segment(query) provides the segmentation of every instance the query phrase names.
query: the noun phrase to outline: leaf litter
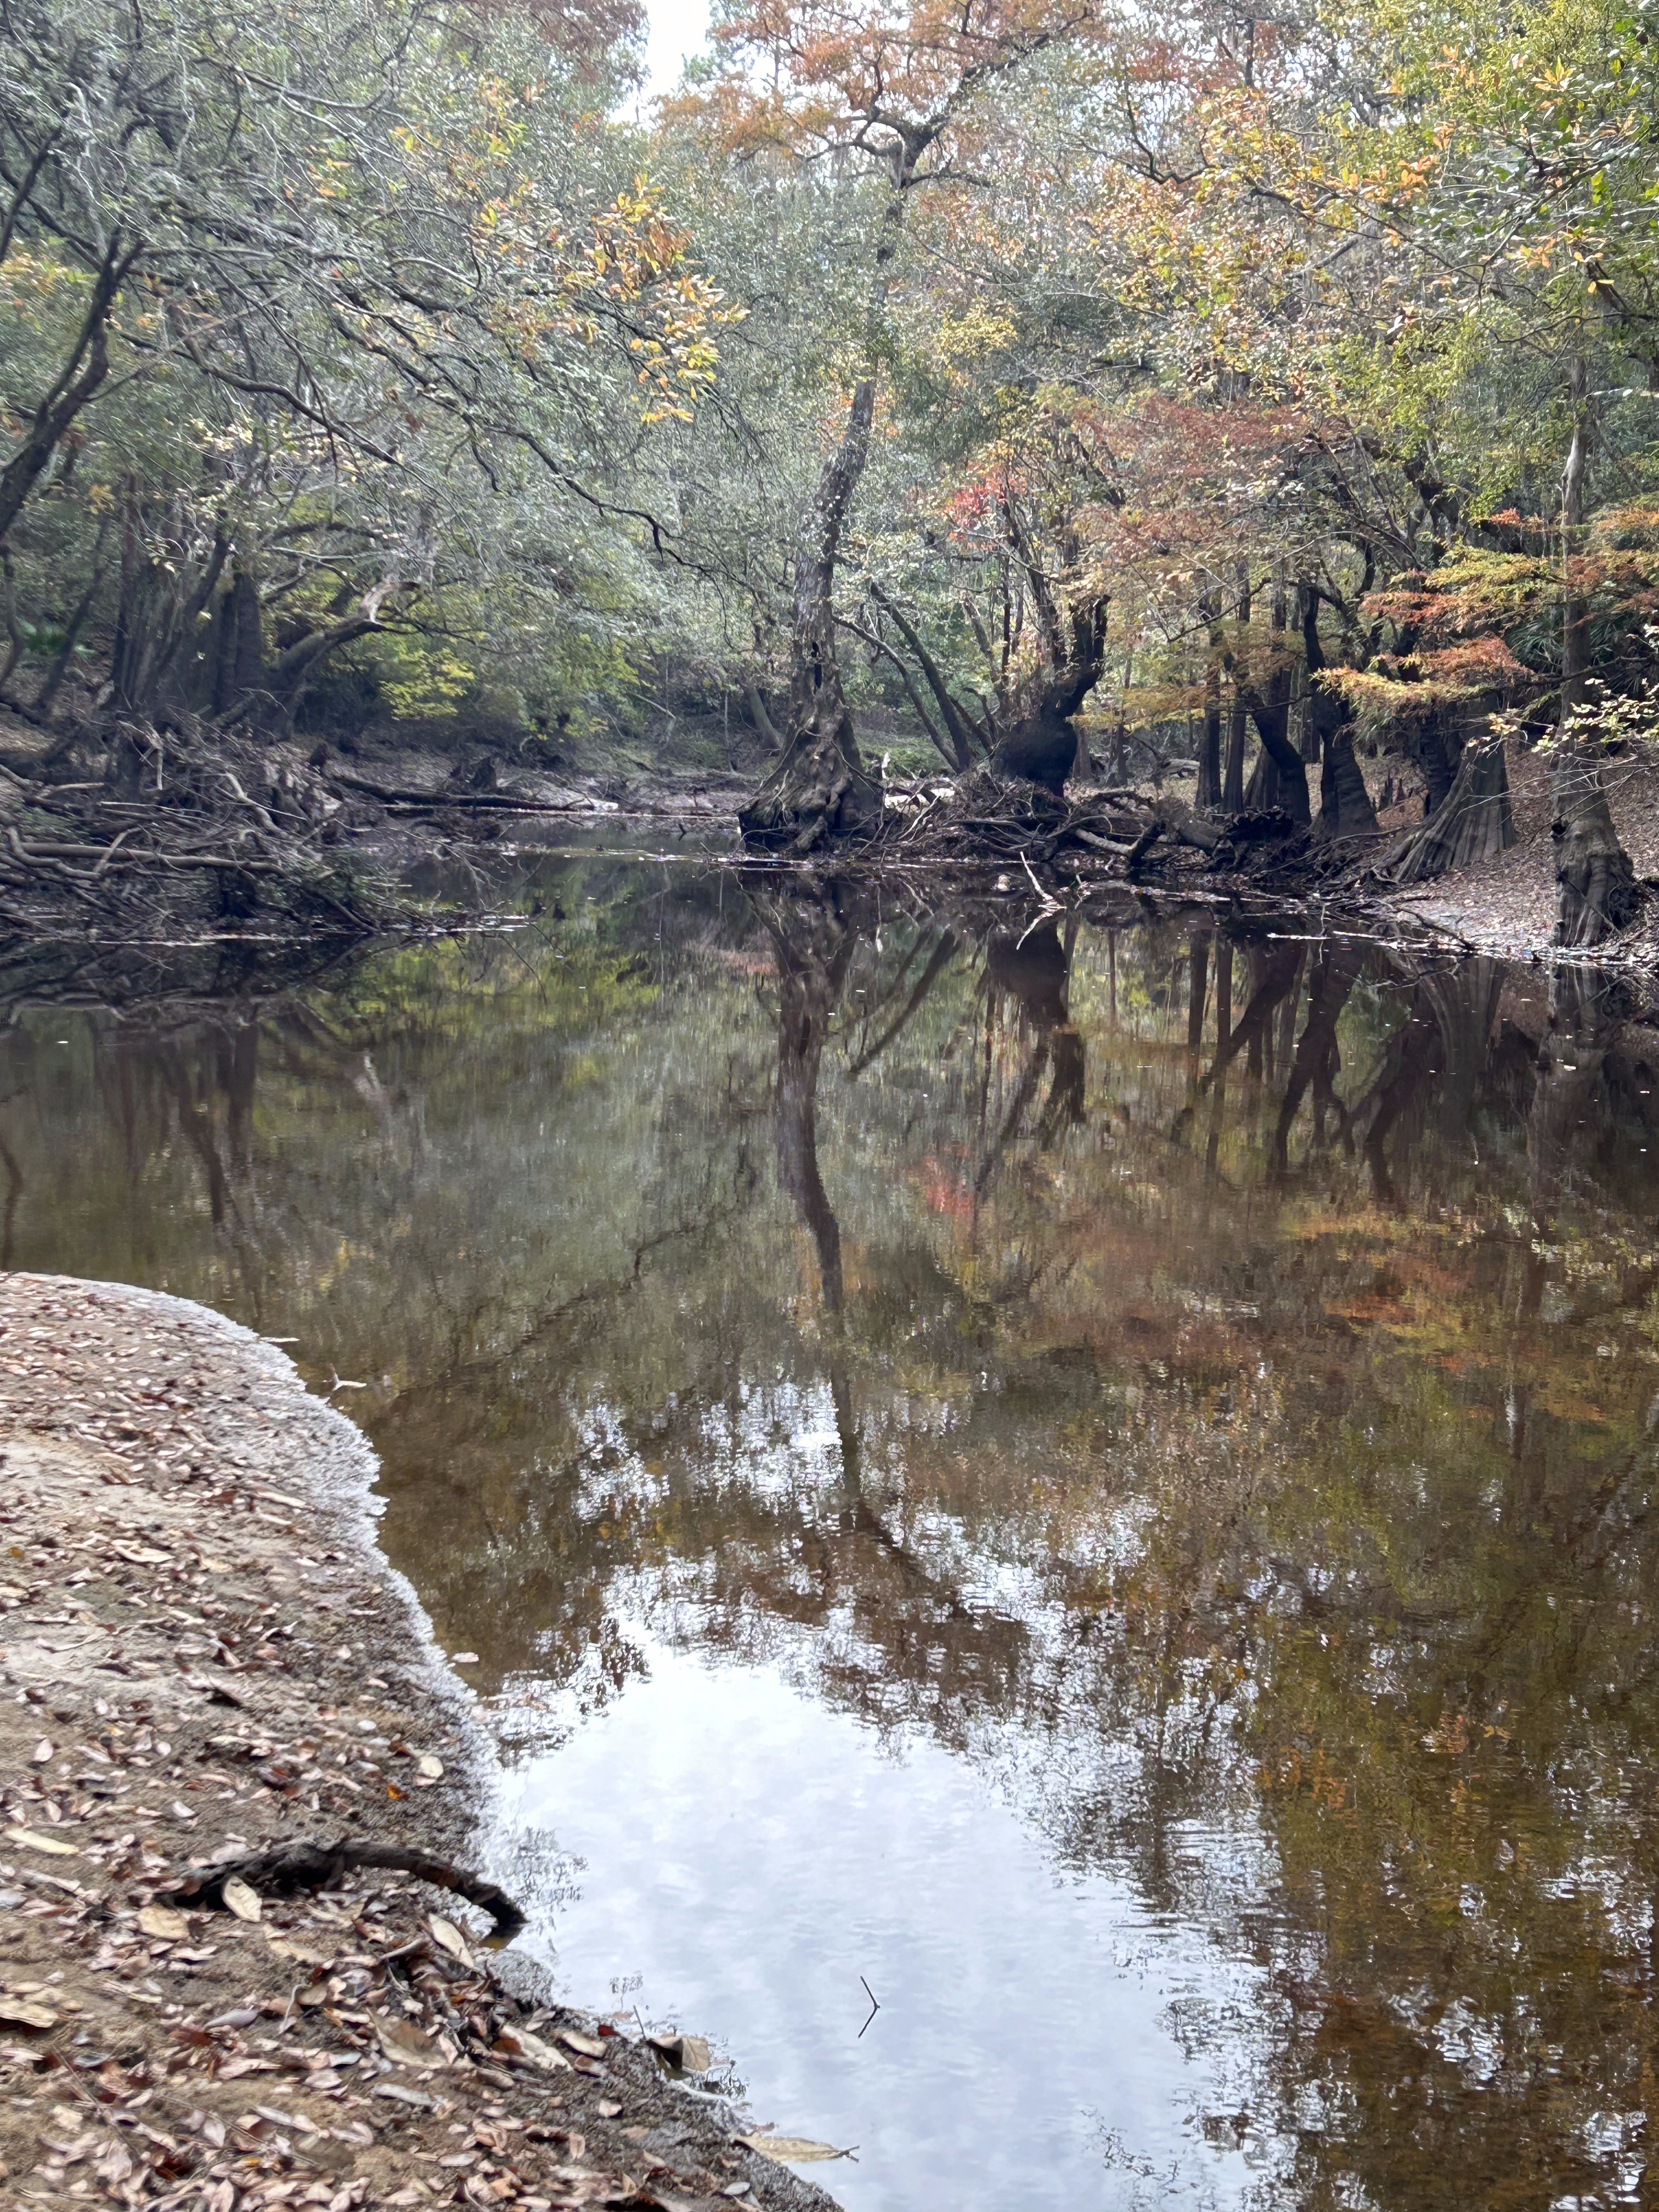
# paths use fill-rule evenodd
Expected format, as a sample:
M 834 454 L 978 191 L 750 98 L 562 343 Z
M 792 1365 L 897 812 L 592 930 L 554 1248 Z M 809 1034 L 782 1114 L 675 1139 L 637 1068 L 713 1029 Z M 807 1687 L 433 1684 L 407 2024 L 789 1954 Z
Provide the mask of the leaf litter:
M 426 1860 L 465 1850 L 480 1766 L 465 1705 L 435 1686 L 405 1601 L 322 1473 L 308 1503 L 301 1470 L 338 1450 L 327 1414 L 283 1358 L 203 1310 L 114 1286 L 13 1274 L 0 1279 L 0 2203 L 185 2212 L 470 2205 L 565 2212 L 594 2205 L 702 2212 L 738 2202 L 781 2212 L 834 2212 L 781 2160 L 844 2155 L 803 2139 L 751 2131 L 718 2099 L 675 2087 L 709 2065 L 708 2045 L 695 2035 L 636 2036 L 556 2003 L 533 1962 L 492 1954 L 410 1872 L 352 1867 L 331 1890 L 289 1893 L 233 1873 L 192 1893 L 193 1871 L 249 1864 L 342 1834 Z M 345 1654 L 373 1650 L 373 1677 Z

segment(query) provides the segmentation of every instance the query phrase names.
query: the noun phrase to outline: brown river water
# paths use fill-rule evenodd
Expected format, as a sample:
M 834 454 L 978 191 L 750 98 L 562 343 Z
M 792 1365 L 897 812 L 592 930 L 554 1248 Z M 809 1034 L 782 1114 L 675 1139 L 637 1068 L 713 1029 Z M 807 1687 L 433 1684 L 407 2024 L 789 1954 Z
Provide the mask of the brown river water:
M 592 857 L 542 860 L 514 887 L 520 930 L 370 954 L 333 979 L 219 1011 L 20 1012 L 0 1037 L 0 1260 L 175 1291 L 276 1335 L 369 1434 L 382 1460 L 386 1552 L 410 1576 L 503 1749 L 505 1826 L 481 1843 L 532 1909 L 532 1942 L 575 2000 L 705 2033 L 758 2118 L 858 2151 L 816 2170 L 852 2212 L 1659 2205 L 1659 1038 L 1626 985 L 1578 972 L 1417 955 L 1295 925 L 1229 937 L 1205 915 L 1110 930 L 1005 898 L 969 910 L 904 892 L 746 884 L 727 868 Z

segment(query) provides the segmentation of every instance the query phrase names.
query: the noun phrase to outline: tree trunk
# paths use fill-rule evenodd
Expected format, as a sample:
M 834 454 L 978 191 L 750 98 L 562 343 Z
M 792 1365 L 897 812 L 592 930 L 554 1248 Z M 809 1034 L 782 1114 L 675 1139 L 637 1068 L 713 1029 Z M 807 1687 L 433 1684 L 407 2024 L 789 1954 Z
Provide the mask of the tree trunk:
M 833 592 L 841 537 L 850 503 L 867 461 L 876 381 L 867 375 L 857 385 L 841 443 L 826 464 L 803 526 L 795 563 L 792 679 L 788 736 L 782 758 L 739 817 L 744 836 L 751 843 L 805 854 L 825 842 L 869 835 L 880 822 L 880 787 L 862 763 L 851 714 L 845 700 L 837 656 Z
M 1227 744 L 1222 780 L 1221 811 L 1227 815 L 1242 812 L 1246 804 L 1243 767 L 1248 726 L 1245 707 L 1234 684 L 1229 712 Z
M 109 373 L 108 325 L 117 295 L 138 257 L 137 249 L 124 252 L 118 242 L 111 242 L 93 283 L 87 307 L 69 355 L 58 376 L 26 424 L 21 441 L 0 473 L 0 541 L 3 540 L 45 468 L 79 414 L 101 387 Z
M 58 691 L 72 664 L 74 653 L 82 632 L 102 582 L 105 526 L 100 525 L 94 551 L 92 573 L 89 581 L 66 627 L 63 642 L 34 705 L 34 711 L 43 717 L 50 717 Z
M 17 618 L 15 560 L 9 546 L 0 543 L 0 611 L 3 614 L 7 650 L 3 664 L 0 664 L 0 693 L 9 683 L 24 649 L 24 638 Z
M 1221 662 L 1218 629 L 1219 605 L 1218 594 L 1213 590 L 1206 594 L 1200 608 L 1209 623 L 1209 651 L 1206 659 L 1202 732 L 1199 750 L 1195 805 L 1200 810 L 1216 811 L 1222 804 L 1221 712 Z
M 1245 805 L 1243 765 L 1247 732 L 1246 707 L 1231 657 L 1224 652 L 1221 664 L 1233 673 L 1227 745 L 1222 783 L 1222 811 L 1233 815 L 1243 811 Z M 1251 597 L 1248 566 L 1238 564 L 1237 614 L 1239 623 L 1247 629 L 1251 617 Z
M 1587 947 L 1631 926 L 1642 900 L 1632 865 L 1613 825 L 1601 775 L 1599 744 L 1572 735 L 1571 716 L 1584 701 L 1588 668 L 1588 606 L 1574 582 L 1572 562 L 1583 518 L 1591 406 L 1586 364 L 1581 358 L 1572 363 L 1571 389 L 1574 409 L 1572 434 L 1562 483 L 1564 606 L 1560 727 L 1552 772 L 1558 908 L 1554 942 L 1561 946 Z
M 910 649 L 937 703 L 948 733 L 957 772 L 964 773 L 975 763 L 977 741 L 968 719 L 945 684 L 942 672 L 914 626 L 878 586 L 872 586 L 872 595 L 884 613 L 888 615 Z
M 1591 409 L 1586 362 L 1581 358 L 1573 361 L 1570 374 L 1570 392 L 1573 410 L 1571 438 L 1562 480 L 1562 561 L 1563 588 L 1562 677 L 1559 720 L 1563 727 L 1584 699 L 1589 663 L 1589 610 L 1575 575 L 1574 564 L 1583 516 Z
M 1277 765 L 1271 753 L 1264 746 L 1260 748 L 1244 792 L 1244 810 L 1250 812 L 1266 811 L 1278 805 L 1279 799 L 1279 779 Z
M 1020 777 L 1060 793 L 1077 760 L 1078 739 L 1075 719 L 1086 696 L 1098 680 L 1104 647 L 1107 602 L 1102 599 L 1069 614 L 1070 639 L 1060 647 L 1064 657 L 1043 684 L 1037 705 L 994 749 L 991 763 L 1000 774 Z
M 744 836 L 751 843 L 805 854 L 834 839 L 867 836 L 880 825 L 883 794 L 862 760 L 842 687 L 837 654 L 833 594 L 841 538 L 852 501 L 867 464 L 876 395 L 876 345 L 903 222 L 906 192 L 915 180 L 917 163 L 945 125 L 943 121 L 901 131 L 890 159 L 890 187 L 880 218 L 867 308 L 866 368 L 854 388 L 841 441 L 824 465 L 798 538 L 794 568 L 792 678 L 787 741 L 781 761 L 738 818 Z
M 277 736 L 289 732 L 301 697 L 318 667 L 330 653 L 358 637 L 383 629 L 382 610 L 386 601 L 407 586 L 398 579 L 386 578 L 363 594 L 352 611 L 303 635 L 264 665 L 261 688 L 240 693 L 233 711 L 252 708 L 251 721 Z M 239 670 L 242 629 L 239 620 Z
M 267 681 L 261 610 L 257 580 L 249 568 L 240 561 L 235 567 L 226 617 L 229 628 L 229 694 L 224 703 L 228 710 L 252 701 L 266 690 Z
M 1346 700 L 1324 680 L 1326 664 L 1318 629 L 1319 592 L 1310 579 L 1304 581 L 1299 594 L 1306 693 L 1306 726 L 1311 733 L 1310 757 L 1322 757 L 1320 815 L 1316 833 L 1322 838 L 1369 836 L 1377 833 L 1376 813 L 1354 750 L 1352 714 Z
M 1564 738 L 1552 772 L 1558 908 L 1554 942 L 1560 946 L 1589 947 L 1630 927 L 1641 904 L 1641 890 L 1612 819 L 1596 756 L 1586 742 Z
M 1315 833 L 1322 839 L 1374 836 L 1378 833 L 1376 813 L 1355 752 L 1352 725 L 1345 722 L 1321 738 L 1323 753 L 1321 784 L 1321 810 Z
M 752 681 L 746 681 L 744 687 L 752 726 L 769 748 L 775 752 L 780 750 L 782 742 L 772 720 L 758 684 Z
M 1410 744 L 1411 756 L 1423 774 L 1425 783 L 1425 821 L 1432 817 L 1444 804 L 1455 781 L 1461 762 L 1461 741 L 1454 732 L 1449 736 L 1442 715 L 1437 711 L 1418 729 Z
M 1308 825 L 1311 817 L 1305 763 L 1290 735 L 1291 670 L 1285 651 L 1286 606 L 1282 571 L 1276 580 L 1272 605 L 1272 662 L 1261 684 L 1242 678 L 1240 691 L 1255 722 L 1263 750 L 1246 803 L 1252 807 L 1281 804 L 1297 825 Z
M 1398 885 L 1424 882 L 1496 856 L 1516 842 L 1504 749 L 1501 738 L 1466 744 L 1456 777 L 1443 804 L 1420 829 L 1411 833 L 1379 872 Z

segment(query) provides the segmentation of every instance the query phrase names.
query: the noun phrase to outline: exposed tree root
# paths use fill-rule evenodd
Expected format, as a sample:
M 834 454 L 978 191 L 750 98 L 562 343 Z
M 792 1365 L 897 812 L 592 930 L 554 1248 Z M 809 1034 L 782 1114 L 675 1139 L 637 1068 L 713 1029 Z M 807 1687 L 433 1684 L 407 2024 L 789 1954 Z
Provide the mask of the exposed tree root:
M 372 1869 L 404 1872 L 454 1893 L 489 1913 L 494 1923 L 493 1942 L 509 1942 L 525 1926 L 524 1911 L 495 1885 L 431 1854 L 403 1846 L 343 1838 L 331 1844 L 301 1839 L 266 1852 L 236 1857 L 191 1871 L 163 1886 L 167 1893 L 222 1907 L 224 1885 L 234 1877 L 256 1890 L 268 1888 L 282 1893 L 337 1887 L 347 1870 Z

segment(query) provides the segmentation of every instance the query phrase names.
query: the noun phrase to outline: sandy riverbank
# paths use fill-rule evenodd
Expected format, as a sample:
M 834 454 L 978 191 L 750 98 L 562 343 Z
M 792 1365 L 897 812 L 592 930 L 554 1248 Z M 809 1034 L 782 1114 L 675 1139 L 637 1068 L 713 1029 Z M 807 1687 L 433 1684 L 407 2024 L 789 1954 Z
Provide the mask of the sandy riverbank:
M 554 2002 L 534 1962 L 483 1948 L 489 1916 L 409 1875 L 364 1870 L 322 1892 L 233 1893 L 234 1911 L 179 1891 L 194 1867 L 306 1838 L 394 1844 L 468 1864 L 493 1788 L 493 1754 L 463 1686 L 432 1648 L 416 1596 L 374 1546 L 368 1447 L 348 1421 L 309 1395 L 281 1352 L 198 1305 L 118 1286 L 12 1274 L 0 1279 L 0 2201 L 37 2206 L 143 2205 L 228 2212 L 283 2204 L 348 2208 L 453 2203 L 528 2208 L 762 2205 L 785 2212 L 834 2212 L 829 2198 L 737 2138 L 738 2120 L 714 2100 L 689 2094 L 649 2044 Z

